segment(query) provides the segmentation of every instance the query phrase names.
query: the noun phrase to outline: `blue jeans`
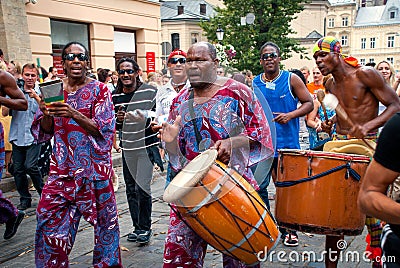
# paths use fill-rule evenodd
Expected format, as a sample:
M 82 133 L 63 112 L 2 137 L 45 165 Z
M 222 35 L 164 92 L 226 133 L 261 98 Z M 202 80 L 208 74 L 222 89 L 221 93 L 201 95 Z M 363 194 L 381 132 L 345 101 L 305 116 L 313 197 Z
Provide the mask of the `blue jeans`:
M 275 157 L 277 158 L 271 158 L 267 160 L 261 162 L 256 165 L 252 166 L 251 169 L 255 177 L 255 178 L 259 184 L 259 190 L 257 191 L 269 210 L 270 210 L 270 205 L 268 197 L 268 191 L 267 189 L 269 185 L 271 178 L 273 170 L 276 170 L 277 164 L 277 159 L 279 158 Z M 266 174 L 267 173 L 266 177 L 264 174 Z
M 33 144 L 29 146 L 18 146 L 13 143 L 12 146 L 12 152 L 13 150 L 12 158 L 14 166 L 14 178 L 16 185 L 17 190 L 20 196 L 20 203 L 26 203 L 31 201 L 31 195 L 29 192 L 29 186 L 28 182 L 27 173 L 29 175 L 36 190 L 41 196 L 42 189 L 44 185 L 41 173 L 39 169 L 38 162 L 39 157 L 41 148 L 41 144 Z

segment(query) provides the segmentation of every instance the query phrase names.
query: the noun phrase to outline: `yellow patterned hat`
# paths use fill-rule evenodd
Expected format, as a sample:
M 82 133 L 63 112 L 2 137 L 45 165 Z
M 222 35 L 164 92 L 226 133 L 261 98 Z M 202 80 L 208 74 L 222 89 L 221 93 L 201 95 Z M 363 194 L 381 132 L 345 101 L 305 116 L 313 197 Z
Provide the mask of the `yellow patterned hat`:
M 333 52 L 341 54 L 342 50 L 342 48 L 340 43 L 335 37 L 329 36 L 325 36 L 327 37 L 320 38 L 315 44 L 313 48 L 313 54 L 318 51 L 323 50 L 321 51 Z

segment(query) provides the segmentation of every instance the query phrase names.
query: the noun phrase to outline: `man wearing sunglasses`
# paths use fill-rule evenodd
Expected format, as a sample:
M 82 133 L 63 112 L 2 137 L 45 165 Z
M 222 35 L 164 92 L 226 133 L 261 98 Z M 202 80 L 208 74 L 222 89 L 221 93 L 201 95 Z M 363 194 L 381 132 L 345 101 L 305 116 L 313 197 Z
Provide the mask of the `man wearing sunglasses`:
M 170 53 L 167 60 L 167 64 L 171 77 L 168 83 L 161 88 L 157 93 L 156 98 L 156 120 L 157 124 L 152 124 L 155 125 L 160 124 L 166 121 L 168 117 L 169 112 L 172 101 L 177 95 L 183 87 L 189 83 L 187 79 L 186 70 L 186 52 L 180 49 L 176 49 Z M 170 166 L 168 164 L 167 175 L 167 184 L 169 183 L 171 170 Z
M 267 188 L 271 177 L 276 180 L 278 153 L 278 149 L 300 149 L 299 137 L 300 127 L 298 118 L 305 115 L 313 110 L 313 103 L 312 98 L 302 80 L 295 74 L 285 70 L 280 70 L 280 49 L 274 42 L 267 42 L 260 48 L 260 63 L 263 68 L 264 72 L 254 78 L 253 83 L 254 90 L 260 90 L 267 101 L 273 114 L 276 128 L 276 138 L 277 136 L 275 157 L 270 171 L 261 185 L 259 193 L 268 206 L 269 204 Z M 289 246 L 298 246 L 298 238 L 295 232 L 287 232 L 282 227 L 281 232 L 284 245 Z M 298 108 L 298 102 L 302 103 Z
M 154 151 L 158 151 L 159 140 L 156 133 L 153 132 L 150 123 L 154 117 L 150 115 L 155 113 L 155 97 L 158 89 L 148 84 L 142 84 L 139 79 L 139 65 L 131 58 L 121 58 L 117 64 L 117 70 L 119 77 L 116 90 L 113 96 L 113 102 L 115 106 L 115 111 L 117 115 L 117 130 L 119 131 L 120 145 L 123 149 L 122 153 L 123 173 L 126 188 L 126 192 L 132 224 L 132 232 L 128 234 L 127 240 L 142 245 L 149 243 L 152 235 L 151 224 L 152 203 L 151 190 L 151 183 L 153 171 L 153 165 L 150 158 Z
M 268 122 L 260 104 L 247 86 L 230 78 L 218 76 L 216 70 L 219 63 L 215 47 L 207 42 L 200 42 L 191 46 L 188 51 L 186 61 L 186 70 L 190 85 L 184 87 L 173 101 L 169 115 L 169 122 L 162 123 L 161 138 L 165 143 L 170 157 L 171 168 L 177 173 L 190 161 L 205 150 L 211 148 L 217 151 L 217 159 L 231 167 L 235 167 L 251 185 L 257 189 L 258 185 L 249 167 L 273 155 L 273 147 Z M 164 250 L 164 268 L 175 267 L 202 267 L 204 260 L 207 244 L 191 229 L 184 222 L 176 213 L 175 207 L 170 213 L 170 222 Z M 223 267 L 248 267 L 242 262 L 224 253 L 223 258 Z M 253 268 L 260 267 L 257 263 Z M 242 200 L 236 200 L 239 204 Z
M 111 178 L 112 174 L 111 151 L 115 127 L 115 118 L 111 98 L 111 94 L 106 85 L 87 76 L 88 52 L 84 45 L 77 42 L 70 42 L 62 50 L 63 68 L 67 77 L 62 79 L 63 93 L 64 98 L 63 102 L 54 102 L 46 106 L 43 99 L 40 104 L 40 108 L 32 125 L 32 131 L 37 141 L 42 142 L 54 137 L 54 144 L 48 180 L 43 188 L 42 196 L 37 209 L 37 227 L 35 239 L 35 257 L 36 267 L 69 267 L 68 256 L 72 249 L 80 220 L 82 217 L 94 227 L 94 234 L 93 267 L 122 267 L 119 243 L 119 229 L 117 207 Z

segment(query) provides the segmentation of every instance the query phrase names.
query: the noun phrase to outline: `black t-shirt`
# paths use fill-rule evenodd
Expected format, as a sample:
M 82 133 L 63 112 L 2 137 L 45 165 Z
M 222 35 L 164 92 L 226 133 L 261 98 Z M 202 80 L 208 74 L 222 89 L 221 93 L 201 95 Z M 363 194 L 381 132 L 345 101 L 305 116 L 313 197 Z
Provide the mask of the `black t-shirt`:
M 400 113 L 397 113 L 386 123 L 380 135 L 378 140 L 378 144 L 374 156 L 374 160 L 386 168 L 396 172 L 400 172 Z M 400 225 L 390 224 L 391 229 L 400 237 Z M 400 200 L 395 200 L 399 203 L 400 203 Z

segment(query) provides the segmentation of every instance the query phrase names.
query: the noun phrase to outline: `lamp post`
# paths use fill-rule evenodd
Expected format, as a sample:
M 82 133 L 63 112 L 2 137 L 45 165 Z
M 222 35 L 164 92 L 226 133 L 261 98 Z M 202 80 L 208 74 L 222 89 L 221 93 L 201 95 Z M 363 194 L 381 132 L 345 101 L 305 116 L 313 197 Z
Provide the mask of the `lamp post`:
M 224 35 L 224 30 L 220 27 L 222 26 L 218 25 L 218 29 L 216 31 L 217 38 L 220 44 L 222 42 Z

